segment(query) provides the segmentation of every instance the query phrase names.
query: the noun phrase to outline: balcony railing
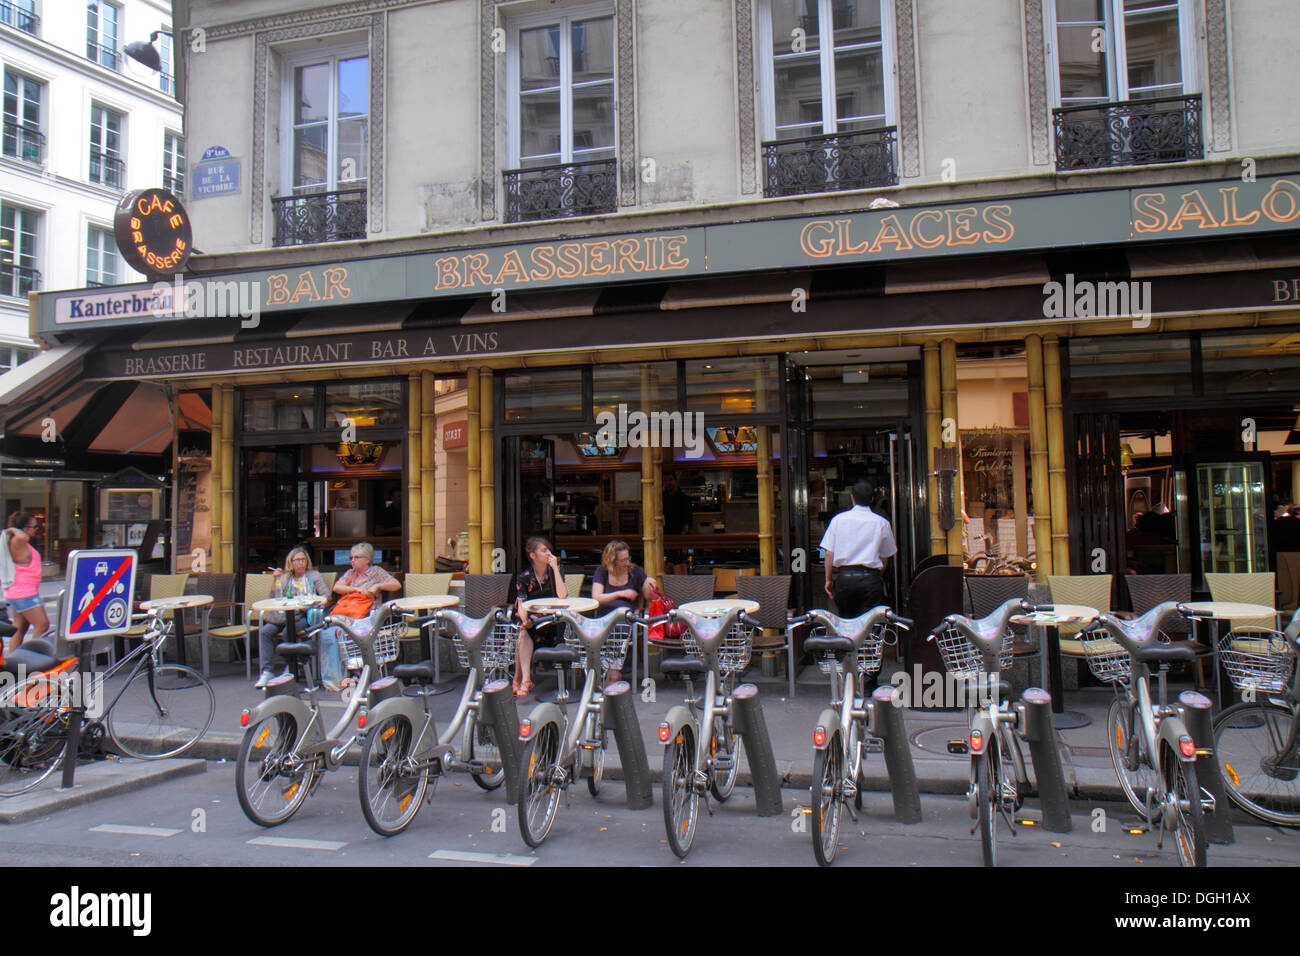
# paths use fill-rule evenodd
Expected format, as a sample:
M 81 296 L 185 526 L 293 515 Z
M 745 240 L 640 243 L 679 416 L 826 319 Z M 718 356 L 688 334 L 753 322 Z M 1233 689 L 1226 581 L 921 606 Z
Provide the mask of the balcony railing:
M 92 149 L 90 156 L 90 181 L 110 188 L 119 189 L 123 188 L 124 176 L 124 162 L 118 157 Z
M 1202 133 L 1202 102 L 1200 94 L 1194 95 L 1061 108 L 1053 111 L 1056 149 L 1057 170 L 1090 169 L 1199 160 L 1204 156 Z
M 765 176 L 764 196 L 771 197 L 860 189 L 898 184 L 895 156 L 896 126 L 864 131 L 829 134 L 790 140 L 771 141 L 763 144 L 763 160 Z
M 594 215 L 613 212 L 617 209 L 617 162 L 613 159 L 561 164 L 503 171 L 505 193 L 505 222 L 520 222 Z
M 272 198 L 275 226 L 274 246 L 283 246 L 325 242 L 365 239 L 367 234 L 367 190 L 353 188 L 333 191 Z
M 33 267 L 10 264 L 0 264 L 0 295 L 19 297 L 26 297 L 28 292 L 40 289 L 42 277 L 41 272 Z
M 6 122 L 3 126 L 2 149 L 4 155 L 38 166 L 43 164 L 45 144 L 45 137 L 40 131 L 21 125 Z
M 0 23 L 12 26 L 34 35 L 38 33 L 39 23 L 39 17 L 34 13 L 24 9 L 9 0 L 0 0 Z
M 88 40 L 87 45 L 87 58 L 109 69 L 116 71 L 119 66 L 119 54 L 115 48 L 102 45 Z

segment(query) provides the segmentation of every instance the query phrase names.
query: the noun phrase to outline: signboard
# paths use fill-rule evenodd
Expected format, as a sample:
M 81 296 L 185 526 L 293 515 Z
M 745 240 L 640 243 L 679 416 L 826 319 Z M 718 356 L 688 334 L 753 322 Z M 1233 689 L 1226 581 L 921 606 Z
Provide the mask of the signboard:
M 228 150 L 220 146 L 213 146 L 205 150 L 199 162 L 194 166 L 191 176 L 191 190 L 194 200 L 238 193 L 240 189 L 240 161 L 232 157 Z
M 454 449 L 468 446 L 468 438 L 467 421 L 460 421 L 443 426 L 443 449 Z
M 192 232 L 189 217 L 179 200 L 169 191 L 157 187 L 128 193 L 118 205 L 114 221 L 114 232 L 118 249 L 131 267 L 149 276 L 172 275 L 183 271 L 192 251 Z
M 78 640 L 124 633 L 131 627 L 130 610 L 138 564 L 137 553 L 131 549 L 73 550 L 68 556 L 62 630 L 67 640 Z

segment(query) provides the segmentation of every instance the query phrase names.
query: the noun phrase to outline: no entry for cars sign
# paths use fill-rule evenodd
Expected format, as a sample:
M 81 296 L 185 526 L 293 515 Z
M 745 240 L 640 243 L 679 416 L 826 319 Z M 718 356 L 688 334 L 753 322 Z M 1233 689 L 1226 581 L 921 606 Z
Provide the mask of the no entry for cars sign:
M 67 589 L 64 602 L 63 632 L 67 639 L 76 640 L 125 633 L 131 626 L 130 610 L 138 561 L 137 552 L 132 549 L 75 550 L 69 554 L 66 579 Z

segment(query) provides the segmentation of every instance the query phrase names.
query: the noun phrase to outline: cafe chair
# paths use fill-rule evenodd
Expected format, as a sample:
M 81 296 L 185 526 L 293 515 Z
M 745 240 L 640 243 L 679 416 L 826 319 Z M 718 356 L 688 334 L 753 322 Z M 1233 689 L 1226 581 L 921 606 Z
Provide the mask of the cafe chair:
M 154 574 L 149 576 L 148 587 L 148 600 L 183 596 L 189 577 L 188 572 L 180 574 Z M 146 628 L 146 613 L 132 613 L 133 624 L 122 636 L 124 641 L 143 638 Z M 110 655 L 114 660 L 117 655 Z
M 729 597 L 734 596 L 738 590 L 737 582 L 741 576 L 757 576 L 757 569 L 751 568 L 742 569 L 730 568 L 715 568 L 713 572 L 714 584 L 713 595 Z
M 1112 608 L 1113 575 L 1048 575 L 1048 582 L 1053 604 L 1079 605 L 1109 612 Z M 1082 631 L 1092 628 L 1091 624 L 1061 624 L 1058 629 L 1059 647 L 1062 658 L 1069 657 L 1075 658 L 1076 683 L 1072 686 L 1077 687 L 1078 662 L 1087 658 L 1084 642 L 1078 639 Z
M 570 598 L 576 598 L 581 596 L 581 592 L 586 576 L 582 573 L 577 573 L 573 574 L 564 574 L 565 587 Z
M 338 577 L 338 572 L 320 572 L 323 580 L 328 590 L 332 593 L 333 589 Z
M 409 573 L 405 575 L 403 596 L 410 597 L 449 594 L 452 577 L 452 572 L 438 573 Z M 422 637 L 425 623 L 434 612 L 419 612 L 405 615 L 407 626 L 402 642 L 419 641 Z M 421 656 L 420 660 L 427 659 Z
M 1278 591 L 1277 608 L 1281 611 L 1288 613 L 1294 612 L 1300 603 L 1300 552 L 1277 552 L 1277 577 Z
M 251 680 L 251 651 L 256 633 L 262 622 L 262 613 L 250 611 L 254 603 L 270 598 L 275 579 L 271 574 L 245 574 L 244 579 L 244 598 L 242 603 L 237 605 L 240 609 L 239 621 L 228 625 L 206 628 L 202 654 L 203 674 L 208 674 L 208 649 L 207 639 L 232 640 L 244 640 L 245 647 L 246 678 Z M 268 666 L 268 662 L 262 662 L 262 666 Z
M 784 649 L 787 659 L 787 674 L 790 700 L 795 696 L 795 672 L 794 639 L 788 635 L 787 624 L 791 575 L 742 575 L 737 578 L 738 598 L 759 602 L 759 611 L 749 616 L 759 621 L 763 630 L 753 638 L 752 645 L 753 652 L 761 652 L 766 661 Z
M 713 597 L 714 577 L 708 574 L 685 575 L 663 574 L 660 582 L 660 586 L 665 595 L 677 606 L 696 601 L 708 600 Z M 650 651 L 652 647 L 658 650 L 661 660 L 666 652 L 681 651 L 680 639 L 662 640 L 651 639 L 649 629 L 644 632 L 641 659 L 645 664 L 647 673 L 652 673 Z
M 205 676 L 209 674 L 209 644 L 213 612 L 227 626 L 234 623 L 234 609 L 240 606 L 234 599 L 235 595 L 236 577 L 233 573 L 224 574 L 198 574 L 193 579 L 192 594 L 207 595 L 213 597 L 213 603 L 196 608 L 191 611 L 199 628 L 200 656 L 202 664 L 202 671 Z M 245 651 L 246 671 L 252 666 Z M 187 618 L 187 631 L 191 622 Z
M 482 618 L 497 608 L 505 606 L 508 602 L 512 574 L 465 574 L 464 614 L 472 618 Z
M 1147 574 L 1143 575 L 1125 575 L 1123 579 L 1127 587 L 1134 616 L 1140 617 L 1159 604 L 1169 601 L 1184 603 L 1191 602 L 1191 574 Z M 1167 619 L 1161 631 L 1169 641 L 1185 642 L 1197 654 L 1196 665 L 1198 686 L 1205 687 L 1204 656 L 1210 653 L 1210 649 L 1194 640 L 1191 621 L 1179 614 Z
M 983 618 L 1001 606 L 1006 601 L 1016 598 L 1027 599 L 1029 594 L 1030 578 L 1024 575 L 982 575 L 966 574 L 965 579 L 968 613 L 973 618 Z M 1009 677 L 1014 687 L 1027 686 L 1030 682 L 1029 660 L 1039 653 L 1039 644 L 1031 639 L 1026 625 L 1012 625 L 1015 645 L 1013 649 L 1016 660 L 1015 672 Z

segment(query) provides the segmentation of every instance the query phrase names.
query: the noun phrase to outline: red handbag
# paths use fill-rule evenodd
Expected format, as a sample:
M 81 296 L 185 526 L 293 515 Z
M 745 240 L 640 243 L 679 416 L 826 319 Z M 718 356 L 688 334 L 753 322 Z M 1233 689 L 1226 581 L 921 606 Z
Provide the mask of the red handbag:
M 650 641 L 680 640 L 686 629 L 686 623 L 679 621 L 658 623 L 650 628 L 648 636 Z M 656 586 L 649 608 L 649 617 L 655 617 L 661 616 L 678 606 Z

